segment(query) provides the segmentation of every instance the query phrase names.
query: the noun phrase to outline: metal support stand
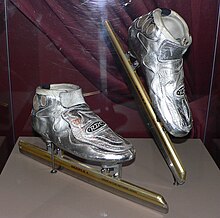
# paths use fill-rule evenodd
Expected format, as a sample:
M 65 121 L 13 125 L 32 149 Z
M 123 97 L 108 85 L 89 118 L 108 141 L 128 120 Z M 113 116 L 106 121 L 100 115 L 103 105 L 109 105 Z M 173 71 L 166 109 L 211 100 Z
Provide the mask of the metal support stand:
M 122 179 L 121 176 L 122 167 L 121 164 L 112 166 L 103 165 L 101 170 L 94 167 L 78 161 L 72 158 L 64 153 L 61 155 L 53 150 L 53 145 L 50 150 L 46 148 L 44 149 L 32 144 L 23 141 L 19 141 L 19 148 L 20 152 L 37 160 L 44 163 L 52 164 L 52 170 L 55 169 L 55 165 L 60 166 L 59 171 L 66 173 L 84 181 L 91 184 L 117 195 L 157 211 L 164 213 L 168 213 L 168 205 L 163 196 L 157 193 L 138 186 Z

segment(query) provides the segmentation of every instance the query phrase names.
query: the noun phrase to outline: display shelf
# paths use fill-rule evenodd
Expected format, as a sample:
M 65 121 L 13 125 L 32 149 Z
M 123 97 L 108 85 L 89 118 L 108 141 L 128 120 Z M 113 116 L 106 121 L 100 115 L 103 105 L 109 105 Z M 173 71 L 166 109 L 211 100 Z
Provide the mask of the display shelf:
M 185 185 L 173 186 L 173 178 L 160 153 L 152 139 L 134 138 L 127 139 L 133 143 L 137 151 L 137 156 L 135 161 L 130 165 L 123 168 L 122 177 L 126 180 L 151 190 L 159 193 L 164 196 L 169 206 L 169 210 L 168 214 L 163 214 L 114 195 L 63 173 L 59 172 L 51 175 L 49 167 L 24 155 L 19 152 L 17 142 L 5 166 L 0 177 L 0 205 L 1 217 L 6 218 L 14 218 L 59 217 L 75 217 L 79 218 L 86 217 L 94 218 L 96 217 L 133 218 L 150 217 L 155 218 L 159 217 L 180 218 L 205 218 L 210 217 L 215 218 L 219 218 L 220 192 L 220 175 L 217 167 L 200 139 L 190 139 L 175 144 L 177 151 L 180 155 L 187 172 L 187 177 Z M 34 137 L 21 137 L 17 140 L 21 140 L 40 145 L 43 143 L 40 138 Z

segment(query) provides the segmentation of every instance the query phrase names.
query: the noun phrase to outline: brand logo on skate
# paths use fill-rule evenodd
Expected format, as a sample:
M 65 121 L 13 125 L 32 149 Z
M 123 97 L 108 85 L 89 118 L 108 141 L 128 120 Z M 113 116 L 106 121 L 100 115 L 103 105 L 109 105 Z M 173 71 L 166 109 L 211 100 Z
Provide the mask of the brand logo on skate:
M 86 131 L 91 133 L 92 132 L 96 131 L 105 125 L 106 124 L 102 121 L 98 121 L 94 122 L 91 126 L 88 127 Z
M 184 96 L 185 94 L 185 88 L 183 86 L 179 88 L 176 92 L 177 96 Z

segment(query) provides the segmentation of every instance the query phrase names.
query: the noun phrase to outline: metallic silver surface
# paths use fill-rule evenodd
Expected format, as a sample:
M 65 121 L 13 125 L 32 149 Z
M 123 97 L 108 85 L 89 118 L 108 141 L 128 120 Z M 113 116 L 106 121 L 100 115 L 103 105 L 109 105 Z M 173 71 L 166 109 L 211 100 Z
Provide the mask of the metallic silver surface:
M 138 105 L 141 111 L 144 122 L 147 126 L 151 132 L 153 136 L 157 146 L 160 151 L 170 170 L 173 176 L 175 184 L 183 184 L 186 179 L 186 172 L 179 156 L 167 132 L 161 123 L 158 119 L 152 107 L 150 98 L 143 84 L 136 71 L 133 67 L 131 63 L 130 55 L 126 55 L 123 49 L 117 36 L 112 27 L 110 22 L 107 19 L 105 22 L 105 27 L 109 36 L 113 46 L 126 73 L 126 77 L 128 85 L 134 95 Z
M 192 127 L 192 118 L 185 92 L 184 83 L 183 61 L 182 57 L 188 48 L 192 41 L 187 25 L 183 19 L 175 12 L 168 9 L 157 9 L 149 13 L 134 20 L 128 31 L 129 48 L 131 53 L 136 57 L 142 68 L 146 79 L 152 104 L 158 117 L 168 132 L 174 136 L 181 137 L 189 133 Z
M 70 84 L 52 84 L 47 88 L 38 87 L 33 100 L 32 123 L 34 130 L 41 135 L 46 142 L 51 142 L 60 148 L 80 158 L 90 161 L 108 165 L 116 164 L 130 161 L 135 158 L 135 149 L 129 142 L 118 135 L 97 115 L 91 110 L 84 100 L 81 90 L 78 86 Z

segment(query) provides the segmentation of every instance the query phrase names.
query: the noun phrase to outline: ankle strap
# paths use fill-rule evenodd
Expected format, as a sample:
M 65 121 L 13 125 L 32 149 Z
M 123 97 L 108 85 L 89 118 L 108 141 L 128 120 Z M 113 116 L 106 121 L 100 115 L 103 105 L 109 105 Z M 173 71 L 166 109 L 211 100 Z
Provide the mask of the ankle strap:
M 83 98 L 82 92 L 80 87 L 79 89 L 71 91 L 65 92 L 60 92 L 59 97 L 60 97 L 60 101 L 63 107 L 69 108 L 69 107 L 85 103 L 84 96 Z
M 36 94 L 41 95 L 47 96 L 53 98 L 55 98 L 60 101 L 61 105 L 64 107 L 68 108 L 76 105 L 85 103 L 84 97 L 83 97 L 81 88 L 79 86 L 71 84 L 67 84 L 63 83 L 64 84 L 51 84 L 46 88 L 42 88 L 41 86 L 37 87 L 36 92 Z

